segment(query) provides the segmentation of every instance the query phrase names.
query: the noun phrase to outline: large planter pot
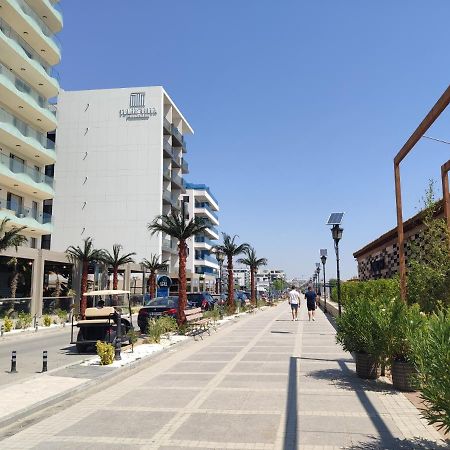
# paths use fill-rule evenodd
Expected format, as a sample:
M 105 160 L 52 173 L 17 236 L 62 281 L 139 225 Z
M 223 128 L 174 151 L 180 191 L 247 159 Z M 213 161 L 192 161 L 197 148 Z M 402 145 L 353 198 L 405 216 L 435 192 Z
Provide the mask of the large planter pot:
M 393 386 L 400 391 L 412 392 L 416 390 L 413 385 L 413 379 L 417 372 L 414 366 L 409 362 L 402 361 L 398 361 L 394 360 L 391 367 Z
M 356 352 L 356 370 L 357 374 L 360 378 L 367 379 L 375 379 L 379 378 L 381 371 L 379 364 L 377 360 L 373 355 L 365 353 L 360 352 Z

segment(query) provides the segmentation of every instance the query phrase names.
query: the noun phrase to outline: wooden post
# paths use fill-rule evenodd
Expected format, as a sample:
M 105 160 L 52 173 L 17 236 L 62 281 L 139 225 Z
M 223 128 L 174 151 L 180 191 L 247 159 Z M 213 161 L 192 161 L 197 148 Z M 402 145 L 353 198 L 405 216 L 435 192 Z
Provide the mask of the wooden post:
M 399 265 L 400 281 L 401 299 L 406 302 L 407 289 L 406 276 L 406 261 L 404 249 L 404 232 L 403 228 L 402 207 L 401 186 L 400 169 L 399 164 L 394 163 L 395 185 L 396 202 L 397 224 L 398 247 L 399 255 Z

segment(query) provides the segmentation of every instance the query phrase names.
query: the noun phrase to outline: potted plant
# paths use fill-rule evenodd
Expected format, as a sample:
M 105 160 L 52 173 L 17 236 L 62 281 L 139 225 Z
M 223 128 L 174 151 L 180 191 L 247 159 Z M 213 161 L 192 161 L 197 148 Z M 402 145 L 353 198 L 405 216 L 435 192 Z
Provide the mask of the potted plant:
M 391 367 L 392 381 L 395 388 L 401 391 L 408 391 L 410 392 L 415 390 L 415 379 L 417 372 L 415 367 L 414 356 L 412 349 L 413 341 L 417 339 L 421 331 L 426 324 L 426 316 L 421 313 L 419 305 L 408 306 L 400 300 L 396 300 L 392 308 L 389 333 L 388 353 L 391 359 Z
M 385 353 L 385 332 L 384 328 L 385 324 L 386 309 L 384 304 L 374 299 L 368 300 L 360 296 L 352 299 L 346 304 L 346 307 L 341 317 L 337 318 L 337 330 L 336 341 L 341 344 L 344 350 L 355 354 L 356 368 L 356 372 L 360 378 L 369 379 L 377 379 L 380 375 L 380 361 Z

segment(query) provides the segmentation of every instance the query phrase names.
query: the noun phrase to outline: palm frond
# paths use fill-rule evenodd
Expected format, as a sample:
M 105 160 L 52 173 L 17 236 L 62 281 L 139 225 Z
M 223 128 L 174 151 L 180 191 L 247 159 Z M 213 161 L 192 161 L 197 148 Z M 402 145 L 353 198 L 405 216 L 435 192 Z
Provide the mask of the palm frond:
M 15 247 L 17 252 L 18 247 L 27 242 L 27 238 L 19 233 L 28 227 L 24 226 L 18 228 L 14 227 L 7 229 L 7 225 L 10 220 L 9 218 L 4 218 L 0 224 L 0 252 L 5 250 L 11 247 Z
M 179 240 L 179 241 L 187 239 L 203 232 L 209 227 L 207 223 L 203 218 L 195 217 L 187 222 L 180 213 L 176 213 L 172 212 L 171 214 L 157 216 L 152 222 L 147 225 L 147 228 L 153 236 L 154 235 L 160 232 L 166 234 Z
M 71 246 L 66 250 L 66 254 L 70 262 L 74 263 L 79 262 L 86 262 L 103 261 L 104 257 L 104 251 L 102 250 L 93 248 L 93 243 L 92 238 L 89 237 L 83 240 L 84 244 L 82 249 L 80 246 Z
M 118 267 L 130 263 L 134 262 L 133 257 L 137 253 L 133 252 L 122 255 L 119 254 L 123 248 L 123 246 L 119 244 L 113 244 L 113 250 L 112 254 L 106 250 L 103 251 L 103 262 L 113 267 Z
M 161 262 L 160 263 L 161 255 L 152 254 L 151 253 L 149 261 L 148 259 L 143 259 L 142 264 L 148 269 L 152 272 L 156 272 L 161 270 L 167 270 L 167 268 L 169 260 L 165 260 Z
M 248 246 L 248 247 L 245 251 L 246 257 L 238 259 L 238 263 L 245 265 L 247 265 L 251 270 L 255 270 L 256 271 L 259 267 L 267 265 L 268 261 L 266 258 L 257 258 L 256 253 L 254 248 L 250 246 Z
M 214 247 L 214 251 L 219 251 L 223 253 L 229 257 L 233 257 L 245 252 L 250 248 L 249 244 L 245 243 L 238 245 L 235 240 L 240 236 L 236 235 L 232 236 L 226 233 L 222 233 L 223 239 L 223 243 L 218 245 Z

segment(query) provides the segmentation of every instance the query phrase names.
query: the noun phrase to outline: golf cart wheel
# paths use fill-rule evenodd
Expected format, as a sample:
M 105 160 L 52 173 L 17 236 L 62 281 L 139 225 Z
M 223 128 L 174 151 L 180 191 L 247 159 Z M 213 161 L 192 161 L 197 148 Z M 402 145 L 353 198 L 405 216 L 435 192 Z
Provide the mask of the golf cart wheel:
M 87 346 L 86 344 L 81 344 L 77 343 L 76 346 L 77 351 L 78 353 L 82 353 L 86 352 Z

